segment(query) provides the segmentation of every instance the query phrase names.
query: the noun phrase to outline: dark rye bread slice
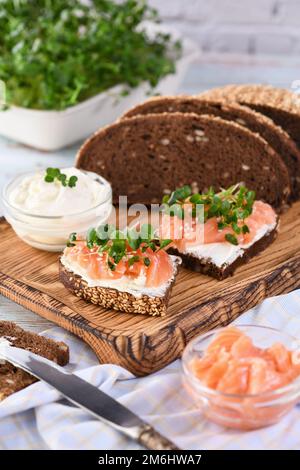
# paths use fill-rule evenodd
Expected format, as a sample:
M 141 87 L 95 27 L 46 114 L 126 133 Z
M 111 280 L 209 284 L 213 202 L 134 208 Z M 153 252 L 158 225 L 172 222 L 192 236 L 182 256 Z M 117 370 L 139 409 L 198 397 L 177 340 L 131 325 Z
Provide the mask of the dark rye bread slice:
M 233 100 L 243 105 L 246 105 L 255 110 L 271 118 L 275 123 L 283 128 L 290 136 L 294 141 L 300 150 L 300 96 L 286 89 L 276 88 L 268 85 L 246 84 L 244 85 L 230 85 L 210 90 L 201 94 L 199 97 L 211 99 L 224 99 Z M 296 176 L 299 185 L 300 183 L 300 172 Z
M 282 160 L 264 139 L 238 124 L 215 117 L 184 113 L 164 113 L 128 118 L 100 130 L 84 143 L 77 156 L 76 167 L 92 171 L 100 174 L 111 182 L 116 204 L 120 195 L 128 195 L 128 203 L 143 203 L 148 204 L 160 202 L 162 195 L 184 184 L 191 184 L 195 190 L 203 191 L 212 186 L 217 189 L 239 182 L 243 182 L 257 193 L 257 198 L 267 202 L 277 209 L 281 209 L 286 203 L 290 194 L 290 185 L 288 172 Z
M 55 341 L 49 338 L 41 336 L 31 332 L 25 331 L 14 323 L 6 321 L 0 321 L 0 338 L 4 338 L 8 340 L 12 346 L 27 350 L 53 361 L 62 366 L 66 365 L 69 361 L 69 348 L 65 343 Z M 0 361 L 0 401 L 12 394 L 30 385 L 38 380 L 26 372 L 5 361 L 3 362 Z
M 167 96 L 161 97 L 154 97 L 128 111 L 123 118 L 154 113 L 172 112 L 195 113 L 201 115 L 205 114 L 219 117 L 223 119 L 235 122 L 262 136 L 281 157 L 286 165 L 289 172 L 292 190 L 292 200 L 296 200 L 300 195 L 300 181 L 297 180 L 297 175 L 300 175 L 300 152 L 295 143 L 286 132 L 269 118 L 257 112 L 246 106 L 243 106 L 235 102 L 227 102 L 221 99 L 217 100 L 208 100 L 197 97 L 181 96 L 171 97 Z
M 249 261 L 250 259 L 259 254 L 269 246 L 273 242 L 277 235 L 278 220 L 276 227 L 257 241 L 247 249 L 232 263 L 220 267 L 216 265 L 210 260 L 198 258 L 190 254 L 186 254 L 180 253 L 177 249 L 171 248 L 167 251 L 171 254 L 176 255 L 181 257 L 183 266 L 190 270 L 210 276 L 219 280 L 223 280 L 228 277 L 233 275 L 236 269 Z
M 246 105 L 268 116 L 277 124 L 287 131 L 300 148 L 300 96 L 286 89 L 273 87 L 269 85 L 257 84 L 251 84 L 233 85 L 235 84 L 209 90 L 198 96 L 216 99 L 223 98 L 233 100 Z
M 152 297 L 145 295 L 141 295 L 141 297 L 136 297 L 132 294 L 127 292 L 123 292 L 113 288 L 102 287 L 98 286 L 94 287 L 89 287 L 86 281 L 79 275 L 67 269 L 60 260 L 59 263 L 59 276 L 60 280 L 68 290 L 78 297 L 84 300 L 108 309 L 112 309 L 129 313 L 141 314 L 155 316 L 165 316 L 167 312 L 167 308 L 173 284 L 174 284 L 178 269 L 178 267 L 181 262 L 180 257 L 174 261 L 174 270 L 172 282 L 166 289 L 164 296 L 158 297 Z

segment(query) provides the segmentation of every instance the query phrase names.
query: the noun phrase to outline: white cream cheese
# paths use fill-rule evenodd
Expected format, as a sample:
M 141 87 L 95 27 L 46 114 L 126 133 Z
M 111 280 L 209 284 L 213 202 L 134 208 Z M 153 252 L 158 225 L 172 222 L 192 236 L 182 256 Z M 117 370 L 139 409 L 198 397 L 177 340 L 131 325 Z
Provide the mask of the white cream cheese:
M 106 223 L 112 211 L 112 192 L 111 185 L 103 178 L 95 173 L 82 171 L 75 168 L 60 169 L 67 177 L 76 176 L 77 180 L 75 187 L 63 186 L 59 180 L 49 183 L 45 181 L 45 171 L 20 175 L 7 185 L 3 193 L 4 215 L 17 234 L 23 241 L 36 248 L 49 251 L 62 251 L 70 234 L 74 232 L 84 235 L 91 226 Z
M 201 244 L 193 246 L 187 247 L 183 254 L 189 254 L 200 259 L 211 262 L 218 267 L 232 264 L 236 259 L 242 255 L 244 251 L 264 236 L 269 233 L 274 229 L 276 223 L 264 225 L 258 230 L 254 238 L 250 243 L 242 245 L 234 245 L 228 242 L 214 243 Z
M 62 263 L 66 268 L 66 269 L 82 277 L 82 279 L 86 281 L 89 287 L 97 287 L 112 288 L 122 292 L 126 292 L 131 294 L 138 298 L 144 295 L 151 297 L 162 297 L 165 295 L 166 291 L 174 279 L 177 271 L 177 265 L 181 263 L 181 259 L 179 257 L 170 255 L 171 261 L 173 265 L 173 276 L 165 283 L 157 287 L 151 287 L 153 288 L 146 287 L 146 276 L 142 273 L 137 278 L 133 278 L 130 276 L 124 276 L 119 279 L 108 279 L 94 280 L 89 277 L 84 269 L 77 263 L 71 262 L 64 254 L 61 258 Z
M 107 198 L 107 188 L 99 184 L 96 179 L 92 179 L 89 174 L 72 167 L 60 170 L 69 178 L 74 175 L 78 178 L 75 187 L 64 186 L 56 179 L 50 183 L 45 181 L 45 171 L 39 172 L 24 176 L 21 180 L 18 185 L 14 187 L 8 195 L 8 201 L 12 206 L 16 208 L 34 215 L 45 216 L 62 216 L 76 214 L 92 208 L 96 206 Z

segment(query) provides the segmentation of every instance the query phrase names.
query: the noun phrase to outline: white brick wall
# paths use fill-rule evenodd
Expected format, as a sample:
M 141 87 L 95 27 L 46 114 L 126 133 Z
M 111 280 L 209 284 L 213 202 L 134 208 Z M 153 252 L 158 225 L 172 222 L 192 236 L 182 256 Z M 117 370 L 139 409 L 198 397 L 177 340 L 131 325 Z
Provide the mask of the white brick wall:
M 151 5 L 158 9 L 164 22 L 174 25 L 197 42 L 203 51 L 210 52 L 224 52 L 258 54 L 279 54 L 295 56 L 300 53 L 300 0 L 148 0 Z

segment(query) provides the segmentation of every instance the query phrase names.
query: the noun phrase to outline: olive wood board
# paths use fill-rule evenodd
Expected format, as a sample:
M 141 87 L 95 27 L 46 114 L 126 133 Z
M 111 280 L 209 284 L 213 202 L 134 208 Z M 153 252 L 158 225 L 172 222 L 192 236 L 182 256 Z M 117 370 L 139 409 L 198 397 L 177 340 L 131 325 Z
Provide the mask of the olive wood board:
M 153 317 L 136 314 L 130 314 L 109 310 L 87 303 L 71 294 L 58 280 L 58 260 L 59 254 L 40 251 L 30 247 L 19 239 L 4 219 L 0 220 L 1 247 L 0 252 L 0 293 L 36 313 L 70 331 L 81 338 L 93 348 L 101 363 L 119 364 L 140 377 L 160 369 L 175 359 L 180 357 L 185 346 L 194 336 L 216 327 L 226 325 L 248 309 L 253 307 L 268 297 L 292 291 L 300 286 L 300 201 L 281 216 L 280 232 L 274 243 L 248 263 L 238 269 L 233 277 L 220 281 L 180 268 L 170 299 L 168 313 L 165 317 Z

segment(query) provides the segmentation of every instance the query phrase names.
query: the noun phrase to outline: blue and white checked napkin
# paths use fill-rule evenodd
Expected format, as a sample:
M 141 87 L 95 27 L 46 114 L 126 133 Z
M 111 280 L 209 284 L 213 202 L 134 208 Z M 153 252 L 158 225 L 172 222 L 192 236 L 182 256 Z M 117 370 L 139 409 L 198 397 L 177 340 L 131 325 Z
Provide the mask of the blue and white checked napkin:
M 55 339 L 64 341 L 69 345 L 71 353 L 71 363 L 69 367 L 79 375 L 115 398 L 142 417 L 150 422 L 160 431 L 172 440 L 182 449 L 300 449 L 300 407 L 297 407 L 279 423 L 267 428 L 248 432 L 226 429 L 209 422 L 203 417 L 181 385 L 181 365 L 179 359 L 159 372 L 144 378 L 137 378 L 121 367 L 107 364 L 100 365 L 92 351 L 81 341 L 60 328 L 56 327 L 49 330 L 44 334 Z M 139 449 L 138 445 L 129 440 L 80 409 L 67 405 L 55 390 L 42 382 L 38 382 L 0 402 L 0 449 L 122 449 Z M 270 326 L 283 330 L 300 338 L 300 290 L 286 295 L 266 300 L 259 306 L 242 315 L 235 324 L 249 323 Z

